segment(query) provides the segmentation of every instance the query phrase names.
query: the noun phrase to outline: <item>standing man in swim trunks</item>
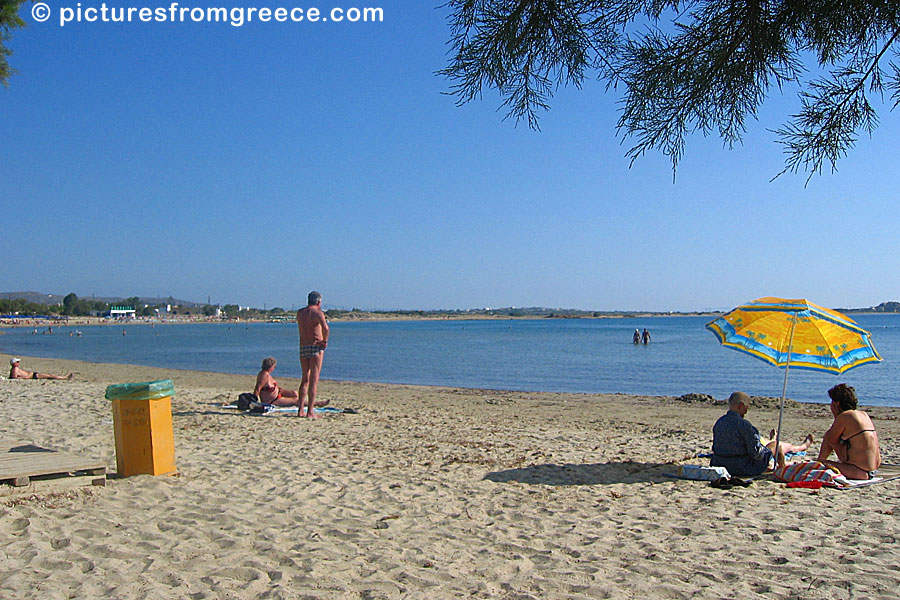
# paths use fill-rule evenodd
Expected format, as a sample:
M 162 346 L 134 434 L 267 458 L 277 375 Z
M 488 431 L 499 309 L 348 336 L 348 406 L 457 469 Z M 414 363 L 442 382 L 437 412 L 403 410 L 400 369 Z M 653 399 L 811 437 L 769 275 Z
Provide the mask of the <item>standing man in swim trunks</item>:
M 308 294 L 308 306 L 297 311 L 296 320 L 298 325 L 299 339 L 299 356 L 302 369 L 302 378 L 299 392 L 301 408 L 305 398 L 307 401 L 306 418 L 320 418 L 315 414 L 314 407 L 328 405 L 328 400 L 316 402 L 317 386 L 324 358 L 324 351 L 327 345 L 329 330 L 321 305 L 322 296 L 318 291 L 313 291 Z M 302 410 L 298 410 L 298 416 L 302 416 Z

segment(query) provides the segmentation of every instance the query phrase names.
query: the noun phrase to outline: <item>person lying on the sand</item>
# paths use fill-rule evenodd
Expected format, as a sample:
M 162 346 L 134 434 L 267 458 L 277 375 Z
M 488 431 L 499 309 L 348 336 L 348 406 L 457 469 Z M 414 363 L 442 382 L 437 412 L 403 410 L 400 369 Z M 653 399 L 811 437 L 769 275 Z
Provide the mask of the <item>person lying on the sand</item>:
M 805 451 L 813 441 L 812 436 L 808 435 L 802 444 L 796 445 L 783 442 L 776 447 L 777 442 L 773 440 L 764 444 L 757 429 L 744 418 L 750 407 L 750 396 L 743 392 L 734 392 L 729 399 L 729 411 L 718 419 L 713 429 L 713 455 L 710 460 L 710 466 L 724 466 L 732 476 L 755 476 L 765 472 L 774 455 L 777 466 L 784 466 L 786 453 Z
M 276 380 L 271 376 L 278 361 L 273 357 L 268 357 L 262 360 L 261 369 L 257 377 L 254 393 L 259 399 L 261 403 L 276 406 L 299 406 L 300 404 L 298 391 L 290 389 L 284 389 L 279 387 Z
M 783 450 L 785 454 L 797 454 L 806 451 L 814 441 L 812 434 L 808 434 L 803 443 L 799 445 L 796 445 L 785 441 L 780 442 Z M 768 437 L 762 436 L 760 438 L 761 444 L 765 446 L 775 442 L 777 438 L 777 431 L 773 428 L 770 432 Z
M 870 417 L 864 412 L 857 409 L 858 401 L 854 388 L 845 384 L 840 384 L 827 391 L 831 400 L 830 408 L 835 421 L 824 435 L 817 460 L 837 469 L 848 478 L 864 480 L 873 478 L 881 464 L 880 446 L 876 430 Z M 827 460 L 833 451 L 838 461 Z
M 27 371 L 19 367 L 20 359 L 16 358 L 12 358 L 10 361 L 11 368 L 10 370 L 9 379 L 40 379 L 63 380 L 73 380 L 74 374 L 70 373 L 66 376 L 60 376 L 46 373 L 32 372 Z

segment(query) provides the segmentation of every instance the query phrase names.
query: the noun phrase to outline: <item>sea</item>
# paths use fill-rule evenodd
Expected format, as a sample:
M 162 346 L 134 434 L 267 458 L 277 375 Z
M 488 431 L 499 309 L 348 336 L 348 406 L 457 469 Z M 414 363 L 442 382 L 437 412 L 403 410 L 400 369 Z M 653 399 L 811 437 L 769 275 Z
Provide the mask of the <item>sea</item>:
M 612 393 L 667 396 L 701 393 L 724 399 L 736 389 L 753 395 L 781 397 L 785 371 L 719 344 L 715 336 L 704 328 L 710 317 L 682 316 L 658 316 L 637 318 L 592 319 L 438 320 L 333 323 L 322 374 L 323 379 L 541 392 Z M 0 350 L 6 354 L 230 373 L 247 375 L 249 389 L 264 357 L 273 356 L 278 360 L 275 377 L 300 377 L 296 325 L 288 323 L 174 324 L 157 323 L 54 327 L 53 335 L 27 328 L 6 329 L 0 337 Z M 872 334 L 873 342 L 884 361 L 859 367 L 839 375 L 794 369 L 789 371 L 787 397 L 804 403 L 828 403 L 827 389 L 842 381 L 854 386 L 862 404 L 900 407 L 900 314 L 859 314 L 852 317 Z M 653 340 L 647 346 L 632 344 L 634 328 L 649 329 Z

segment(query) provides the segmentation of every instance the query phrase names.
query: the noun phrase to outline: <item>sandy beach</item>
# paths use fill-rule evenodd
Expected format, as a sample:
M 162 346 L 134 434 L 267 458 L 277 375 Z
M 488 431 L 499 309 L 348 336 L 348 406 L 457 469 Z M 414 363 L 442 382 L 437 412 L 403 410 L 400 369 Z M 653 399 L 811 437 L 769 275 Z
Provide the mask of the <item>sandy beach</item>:
M 356 408 L 358 414 L 330 415 L 316 421 L 285 416 L 250 416 L 220 407 L 252 387 L 255 373 L 240 376 L 42 359 L 23 358 L 24 369 L 77 374 L 74 381 L 0 381 L 0 439 L 24 441 L 101 460 L 113 474 L 105 487 L 20 489 L 0 495 L 0 598 L 302 598 L 306 599 L 493 598 L 506 600 L 582 598 L 896 598 L 900 580 L 900 480 L 850 491 L 792 489 L 768 479 L 728 491 L 664 476 L 680 463 L 707 464 L 693 456 L 711 447 L 711 427 L 725 407 L 650 397 L 503 392 L 324 381 L 319 392 L 335 406 Z M 106 385 L 172 378 L 177 475 L 115 478 L 115 447 L 110 402 L 103 398 Z M 809 431 L 818 439 L 832 421 L 827 405 L 800 405 L 785 411 L 785 437 L 798 442 Z M 885 463 L 900 463 L 900 409 L 879 407 L 869 410 L 878 429 Z M 754 408 L 747 416 L 764 433 L 776 425 L 777 413 L 771 408 Z

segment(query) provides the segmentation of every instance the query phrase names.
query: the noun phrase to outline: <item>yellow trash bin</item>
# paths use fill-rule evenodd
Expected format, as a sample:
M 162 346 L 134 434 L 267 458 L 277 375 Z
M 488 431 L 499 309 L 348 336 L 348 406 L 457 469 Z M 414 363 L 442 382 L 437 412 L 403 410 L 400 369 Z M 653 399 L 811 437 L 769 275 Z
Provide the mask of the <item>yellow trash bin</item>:
M 168 379 L 151 382 L 111 385 L 107 387 L 105 397 L 112 402 L 116 449 L 117 471 L 120 476 L 146 474 L 159 475 L 176 471 L 171 406 L 171 399 L 174 394 L 174 383 Z

